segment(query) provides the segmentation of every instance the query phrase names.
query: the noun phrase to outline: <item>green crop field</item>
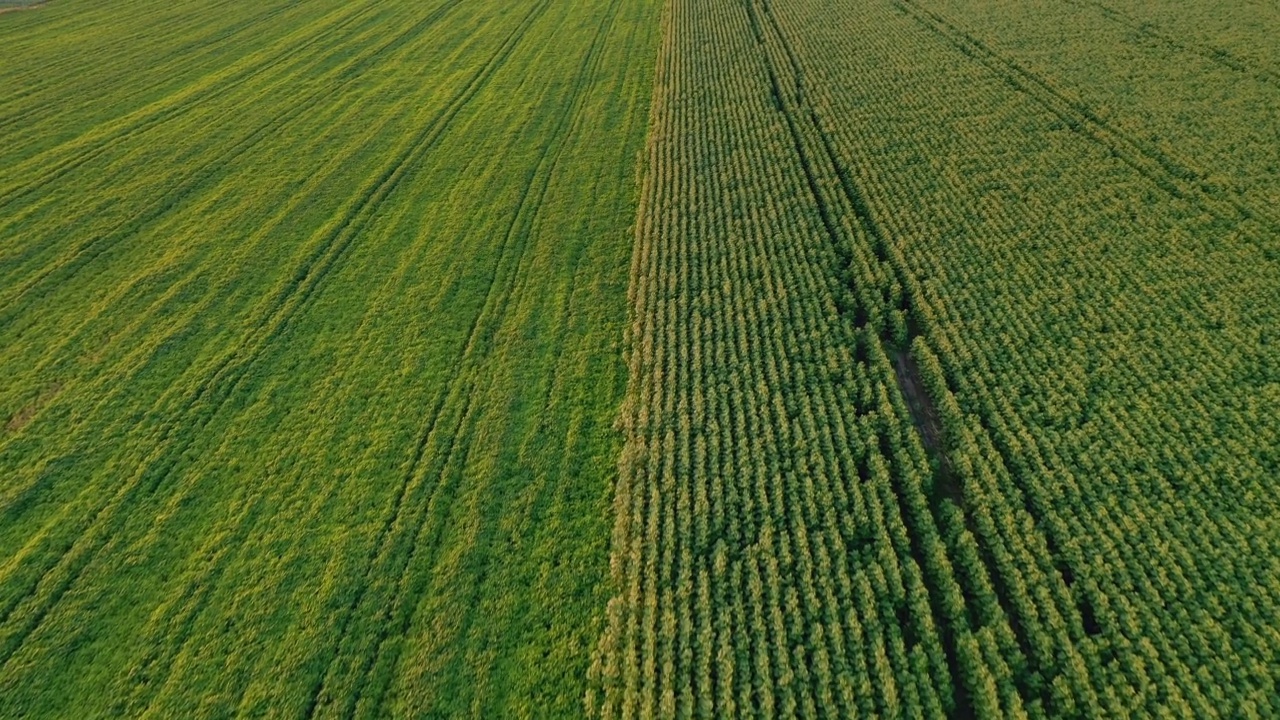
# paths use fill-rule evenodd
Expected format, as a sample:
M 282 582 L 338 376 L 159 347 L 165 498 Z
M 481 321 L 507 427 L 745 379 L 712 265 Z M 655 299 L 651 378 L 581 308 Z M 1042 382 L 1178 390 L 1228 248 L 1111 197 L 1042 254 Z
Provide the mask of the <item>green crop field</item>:
M 1098 4 L 921 0 L 845 3 L 810 0 L 671 0 L 659 75 L 633 282 L 636 348 L 623 471 L 616 498 L 615 592 L 594 675 L 603 716 L 855 716 L 1250 717 L 1280 712 L 1280 501 L 1280 195 L 1280 88 L 1270 63 L 1206 50 L 1213 38 L 1130 22 Z
M 659 28 L 655 3 L 346 2 L 61 2 L 0 17 L 0 378 L 0 716 L 416 715 L 580 713 L 590 652 L 604 624 L 611 478 L 622 440 L 612 425 L 627 381 L 622 354 L 637 156 L 643 147 Z
M 49 1 L 17 9 L 0 0 L 0 717 L 426 717 L 525 718 L 1126 717 L 1280 717 L 1280 6 L 1252 0 L 396 0 Z

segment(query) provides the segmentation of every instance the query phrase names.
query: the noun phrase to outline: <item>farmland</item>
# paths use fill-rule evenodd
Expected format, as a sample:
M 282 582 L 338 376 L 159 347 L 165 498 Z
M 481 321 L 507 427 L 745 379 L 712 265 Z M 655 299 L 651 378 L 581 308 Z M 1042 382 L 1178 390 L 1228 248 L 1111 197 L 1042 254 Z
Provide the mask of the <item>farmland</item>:
M 671 0 L 666 17 L 633 273 L 632 386 L 623 418 L 628 438 L 615 501 L 614 596 L 593 669 L 593 707 L 604 717 L 1263 716 L 1276 713 L 1280 612 L 1276 479 L 1280 471 L 1280 227 L 1275 218 L 1280 94 L 1267 53 L 1275 39 L 1238 37 L 1222 52 L 1185 22 L 1166 28 L 1100 4 L 939 0 L 837 3 L 817 0 Z M 1152 19 L 1175 11 L 1144 3 Z
M 520 0 L 178 2 L 53 0 L 0 16 L 0 717 L 799 717 L 1269 717 L 1280 713 L 1280 47 L 1280 12 L 1268 4 L 1157 0 Z
M 589 653 L 601 628 L 609 533 L 610 479 L 621 440 L 612 426 L 627 378 L 621 355 L 638 153 L 643 146 L 657 37 L 656 5 L 642 2 L 487 4 L 450 2 L 171 3 L 146 0 L 125 5 L 65 2 L 2 16 L 0 47 L 0 155 L 0 618 L 0 715 L 187 717 L 261 713 L 325 716 L 475 712 L 487 716 L 580 713 Z

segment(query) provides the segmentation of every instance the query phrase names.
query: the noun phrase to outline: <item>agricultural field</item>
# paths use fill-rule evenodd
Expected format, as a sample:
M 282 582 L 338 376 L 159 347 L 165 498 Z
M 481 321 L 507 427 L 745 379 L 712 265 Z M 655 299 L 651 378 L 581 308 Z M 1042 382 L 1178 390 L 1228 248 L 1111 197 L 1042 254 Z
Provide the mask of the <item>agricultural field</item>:
M 900 717 L 1271 717 L 1280 715 L 1280 28 L 1280 7 L 1250 0 L 729 0 L 123 1 L 54 0 L 0 15 L 0 717 L 593 717 L 602 719 Z
M 982 0 L 671 0 L 666 11 L 632 282 L 632 386 L 623 418 L 628 438 L 615 501 L 614 594 L 593 668 L 592 707 L 603 717 L 1268 717 L 1280 712 L 1280 500 L 1280 195 L 1280 89 L 1267 58 L 1277 41 L 1248 27 L 1219 55 L 1214 26 L 1159 25 L 1167 13 L 1214 14 L 1219 4 L 1146 2 L 1124 12 L 1097 3 Z
M 581 714 L 589 656 L 604 623 L 612 477 L 622 440 L 612 425 L 627 381 L 622 349 L 639 151 L 643 148 L 659 27 L 655 2 L 476 2 L 59 2 L 0 16 L 0 590 L 0 717 L 198 717 L 235 715 L 540 717 Z

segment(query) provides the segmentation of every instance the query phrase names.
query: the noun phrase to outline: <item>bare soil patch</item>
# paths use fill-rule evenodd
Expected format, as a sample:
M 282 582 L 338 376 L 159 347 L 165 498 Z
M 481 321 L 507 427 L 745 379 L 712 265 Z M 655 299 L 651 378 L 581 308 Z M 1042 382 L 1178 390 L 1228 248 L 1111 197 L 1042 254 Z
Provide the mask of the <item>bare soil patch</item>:
M 914 423 L 921 436 L 925 449 L 936 462 L 935 481 L 935 493 L 963 505 L 963 495 L 959 480 L 954 473 L 946 451 L 945 433 L 936 406 L 923 385 L 918 364 L 908 350 L 894 350 L 893 361 L 896 378 L 907 404 Z

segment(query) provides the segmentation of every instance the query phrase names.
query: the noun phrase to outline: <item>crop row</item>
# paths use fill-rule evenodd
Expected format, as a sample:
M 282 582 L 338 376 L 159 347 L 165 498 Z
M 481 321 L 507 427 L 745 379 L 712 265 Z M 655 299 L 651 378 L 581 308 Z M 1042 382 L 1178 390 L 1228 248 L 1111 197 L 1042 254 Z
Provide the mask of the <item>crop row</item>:
M 934 11 L 912 2 L 741 1 L 672 3 L 667 16 L 633 277 L 632 377 L 614 542 L 615 596 L 597 661 L 594 706 L 604 717 L 751 715 L 1118 715 L 1169 710 L 1207 716 L 1267 711 L 1274 695 L 1277 603 L 1269 481 L 1276 471 L 1277 421 L 1264 409 L 1275 392 L 1276 289 L 1266 281 L 1276 259 L 1257 193 L 1224 197 L 1142 139 Z

